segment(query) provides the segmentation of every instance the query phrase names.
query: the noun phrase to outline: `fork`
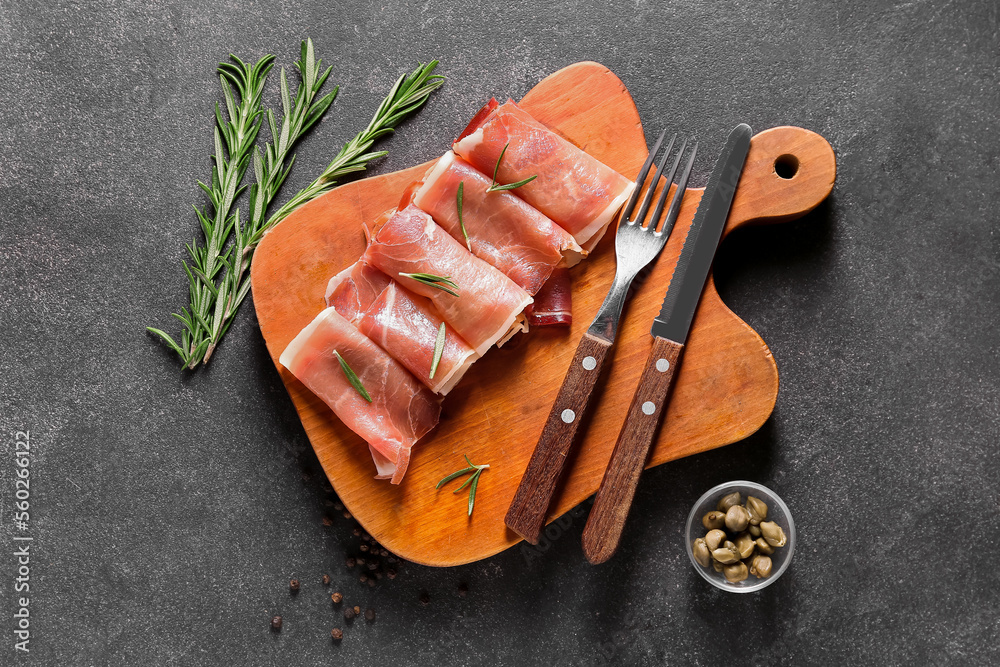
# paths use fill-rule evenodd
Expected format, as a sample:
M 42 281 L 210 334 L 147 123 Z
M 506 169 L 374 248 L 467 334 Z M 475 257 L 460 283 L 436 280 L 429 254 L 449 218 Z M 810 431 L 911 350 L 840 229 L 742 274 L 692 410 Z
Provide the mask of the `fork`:
M 688 142 L 684 141 L 677 153 L 648 223 L 643 226 L 667 159 L 672 151 L 677 135 L 673 136 L 657 164 L 656 172 L 636 216 L 632 216 L 648 173 L 666 134 L 664 129 L 638 174 L 633 192 L 622 212 L 615 239 L 616 271 L 612 285 L 593 322 L 581 340 L 505 518 L 505 524 L 533 544 L 537 544 L 551 500 L 579 427 L 586 412 L 616 336 L 619 320 L 631 284 L 636 275 L 659 255 L 676 221 L 697 149 L 695 144 L 676 187 L 662 226 L 658 229 L 668 194 Z

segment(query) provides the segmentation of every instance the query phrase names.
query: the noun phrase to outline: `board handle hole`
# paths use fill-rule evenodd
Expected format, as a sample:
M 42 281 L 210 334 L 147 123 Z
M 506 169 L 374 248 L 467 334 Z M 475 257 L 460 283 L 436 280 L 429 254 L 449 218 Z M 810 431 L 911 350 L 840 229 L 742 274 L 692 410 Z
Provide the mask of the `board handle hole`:
M 796 156 L 789 154 L 784 154 L 775 159 L 774 165 L 774 171 L 781 179 L 790 179 L 794 177 L 798 170 L 799 166 L 799 161 Z

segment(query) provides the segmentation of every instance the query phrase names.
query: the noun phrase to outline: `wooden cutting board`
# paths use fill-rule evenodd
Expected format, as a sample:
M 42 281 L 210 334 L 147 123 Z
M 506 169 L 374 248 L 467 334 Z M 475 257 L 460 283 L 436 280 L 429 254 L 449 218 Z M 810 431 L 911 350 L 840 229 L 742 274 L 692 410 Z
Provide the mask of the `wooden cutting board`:
M 347 184 L 302 207 L 268 233 L 256 251 L 252 268 L 253 298 L 265 342 L 329 480 L 349 511 L 379 543 L 403 558 L 426 565 L 453 566 L 485 558 L 517 543 L 521 539 L 504 525 L 505 514 L 576 347 L 608 290 L 614 273 L 613 229 L 587 259 L 573 269 L 573 327 L 537 329 L 482 357 L 444 401 L 440 426 L 416 445 L 406 477 L 399 486 L 373 479 L 375 472 L 366 444 L 276 361 L 288 342 L 324 308 L 324 294 L 328 279 L 360 257 L 365 245 L 361 224 L 396 204 L 403 189 L 426 170 L 428 164 Z M 710 279 L 698 309 L 670 405 L 649 462 L 651 466 L 735 442 L 755 432 L 770 417 L 778 390 L 777 367 L 765 342 L 722 303 Z M 651 344 L 649 332 L 703 191 L 688 189 L 676 227 L 654 269 L 627 304 L 608 376 L 594 401 L 592 417 L 549 514 L 550 522 L 596 492 Z M 610 70 L 596 63 L 583 61 L 544 78 L 520 103 L 540 121 L 618 171 L 634 179 L 648 152 L 636 105 L 622 83 Z M 821 136 L 797 127 L 777 127 L 755 135 L 729 218 L 726 234 L 739 226 L 795 219 L 816 207 L 830 193 L 836 172 L 833 150 Z M 465 465 L 463 455 L 492 466 L 481 475 L 473 517 L 467 517 L 467 490 L 453 495 L 458 482 L 436 491 L 437 481 Z

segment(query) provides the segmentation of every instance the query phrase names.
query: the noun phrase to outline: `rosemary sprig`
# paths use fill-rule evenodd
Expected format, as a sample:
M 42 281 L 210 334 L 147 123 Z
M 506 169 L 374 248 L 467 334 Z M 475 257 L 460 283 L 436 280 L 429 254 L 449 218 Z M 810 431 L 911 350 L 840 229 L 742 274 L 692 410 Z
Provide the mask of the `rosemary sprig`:
M 433 379 L 442 356 L 444 347 L 446 340 L 446 327 L 444 322 L 441 322 L 437 334 L 434 352 L 431 366 L 428 378 Z
M 459 286 L 448 276 L 439 276 L 434 274 L 424 273 L 409 273 L 401 272 L 398 275 L 412 279 L 429 286 L 446 292 L 456 297 L 460 296 L 458 292 Z
M 463 219 L 463 204 L 464 180 L 458 184 L 456 197 L 458 218 L 460 225 L 461 231 L 465 240 L 468 249 L 470 253 L 472 252 L 471 243 L 465 227 Z
M 334 187 L 337 177 L 365 170 L 367 162 L 387 155 L 387 151 L 368 152 L 375 141 L 391 133 L 404 118 L 419 109 L 432 91 L 442 85 L 444 77 L 431 74 L 438 63 L 421 64 L 412 74 L 400 76 L 366 128 L 347 143 L 322 175 L 268 218 L 267 211 L 295 161 L 289 150 L 326 113 L 340 88 L 316 98 L 331 70 L 321 71 L 321 61 L 316 60 L 311 39 L 302 43 L 301 58 L 296 63 L 301 80 L 293 102 L 283 70 L 281 90 L 283 117 L 279 127 L 271 110 L 266 114 L 273 141 L 252 154 L 256 182 L 250 189 L 249 223 L 241 226 L 239 209 L 228 215 L 233 202 L 247 186 L 239 186 L 246 172 L 261 121 L 261 92 L 274 58 L 268 54 L 252 68 L 233 55 L 233 63 L 220 63 L 219 71 L 230 121 L 224 121 L 217 105 L 216 153 L 211 187 L 199 184 L 209 195 L 212 206 L 198 212 L 207 247 L 200 247 L 196 238 L 188 248 L 192 265 L 183 264 L 190 283 L 190 306 L 173 315 L 184 324 L 179 343 L 161 329 L 147 327 L 179 355 L 186 369 L 208 362 L 250 289 L 247 273 L 254 250 L 266 231 L 300 206 Z M 234 237 L 224 253 L 230 235 Z
M 372 399 L 356 374 L 353 370 L 339 353 L 335 350 L 332 352 L 338 361 L 343 372 L 353 387 L 368 403 L 372 403 Z
M 469 467 L 457 471 L 445 477 L 434 488 L 439 489 L 444 485 L 453 480 L 463 475 L 470 474 L 472 475 L 459 487 L 452 492 L 457 493 L 467 486 L 470 486 L 468 508 L 468 514 L 470 517 L 473 511 L 476 492 L 480 475 L 484 470 L 490 468 L 489 464 L 477 465 L 473 464 L 466 454 L 464 457 Z
M 498 170 L 510 142 L 508 141 L 503 148 L 495 166 L 491 184 L 486 191 L 487 193 L 497 191 L 507 191 L 515 189 L 525 185 L 535 179 L 538 175 L 533 175 L 520 181 L 510 184 L 502 185 L 498 184 L 497 179 Z
M 270 190 L 263 206 L 256 205 L 253 188 L 251 192 L 251 211 L 258 216 L 248 231 L 242 253 L 244 259 L 230 293 L 238 295 L 233 305 L 227 312 L 222 334 L 249 289 L 250 283 L 244 279 L 245 270 L 249 267 L 253 251 L 266 231 L 282 220 L 297 208 L 333 188 L 337 179 L 347 174 L 366 170 L 367 162 L 386 156 L 388 151 L 367 152 L 377 140 L 393 133 L 395 127 L 406 117 L 421 107 L 432 92 L 443 84 L 444 77 L 432 74 L 439 61 L 433 61 L 426 66 L 421 63 L 409 77 L 401 75 L 379 107 L 366 129 L 358 134 L 344 146 L 332 162 L 316 180 L 298 193 L 265 221 L 264 216 L 273 197 L 291 168 L 294 156 Z M 312 70 L 301 65 L 312 62 L 312 45 L 309 41 L 309 62 L 304 43 L 302 60 L 298 64 L 304 83 L 313 83 L 317 92 L 329 73 L 329 69 L 317 78 L 318 62 Z M 315 104 L 316 109 L 293 117 L 303 124 L 300 134 L 309 129 L 329 106 L 333 98 L 324 98 Z M 287 120 L 288 112 L 288 96 L 284 76 L 282 71 L 282 98 Z M 273 117 L 268 113 L 272 136 L 286 137 L 286 129 L 284 125 L 280 135 L 276 134 Z M 262 185 L 261 172 L 255 159 L 259 190 L 264 193 L 266 184 Z M 208 348 L 204 361 L 207 362 L 221 332 Z M 300 86 L 296 109 L 301 98 L 302 87 Z M 321 106 L 323 110 L 314 115 Z M 336 96 L 337 88 L 331 95 Z
M 233 63 L 221 63 L 218 70 L 229 120 L 224 120 L 218 104 L 215 109 L 216 125 L 214 135 L 215 153 L 210 186 L 198 181 L 211 203 L 201 210 L 195 208 L 204 236 L 204 246 L 195 238 L 186 247 L 191 261 L 182 263 L 189 280 L 190 305 L 173 314 L 183 325 L 180 343 L 160 329 L 149 327 L 149 331 L 158 336 L 180 356 L 185 366 L 194 368 L 212 343 L 207 334 L 213 329 L 209 320 L 215 302 L 220 296 L 215 277 L 220 269 L 231 265 L 232 250 L 222 251 L 233 229 L 239 227 L 239 211 L 230 217 L 231 205 L 246 187 L 241 185 L 261 122 L 261 95 L 274 59 L 273 55 L 265 55 L 253 67 L 232 55 Z M 239 97 L 238 104 L 233 91 L 234 86 Z

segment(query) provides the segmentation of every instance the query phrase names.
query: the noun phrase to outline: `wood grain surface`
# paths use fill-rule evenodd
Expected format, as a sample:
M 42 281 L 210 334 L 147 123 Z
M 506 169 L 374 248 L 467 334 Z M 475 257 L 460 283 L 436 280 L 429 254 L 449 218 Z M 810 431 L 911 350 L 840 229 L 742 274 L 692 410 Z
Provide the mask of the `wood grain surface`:
M 504 525 L 505 514 L 577 346 L 604 297 L 614 274 L 613 232 L 606 235 L 591 256 L 572 269 L 574 322 L 571 328 L 537 329 L 485 354 L 444 402 L 441 424 L 415 447 L 407 475 L 399 486 L 373 479 L 375 472 L 366 444 L 276 361 L 286 345 L 323 307 L 327 279 L 356 260 L 365 249 L 361 223 L 395 205 L 403 189 L 426 170 L 429 164 L 347 184 L 302 207 L 266 235 L 255 254 L 252 271 L 254 301 L 262 333 L 323 468 L 342 501 L 375 540 L 403 558 L 426 565 L 451 566 L 487 558 L 521 539 Z M 667 413 L 648 462 L 650 466 L 738 441 L 757 431 L 771 413 L 778 391 L 777 367 L 764 341 L 721 302 L 710 277 L 699 306 Z M 600 482 L 652 342 L 649 331 L 703 190 L 690 188 L 685 198 L 677 225 L 658 262 L 626 306 L 606 378 L 592 400 L 591 415 L 550 511 L 551 521 L 594 493 Z M 598 63 L 584 62 L 567 67 L 542 80 L 520 103 L 535 117 L 619 172 L 634 179 L 648 151 L 635 104 L 619 78 Z M 802 128 L 777 127 L 754 136 L 725 233 L 743 225 L 794 219 L 815 208 L 831 191 L 836 171 L 833 151 L 823 137 Z M 467 496 L 433 488 L 442 477 L 464 466 L 463 454 L 491 467 L 481 475 L 473 517 L 466 515 Z

